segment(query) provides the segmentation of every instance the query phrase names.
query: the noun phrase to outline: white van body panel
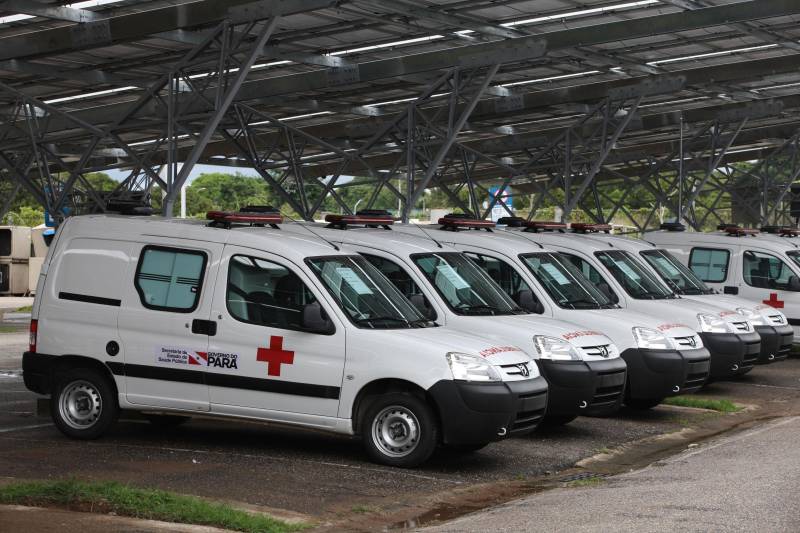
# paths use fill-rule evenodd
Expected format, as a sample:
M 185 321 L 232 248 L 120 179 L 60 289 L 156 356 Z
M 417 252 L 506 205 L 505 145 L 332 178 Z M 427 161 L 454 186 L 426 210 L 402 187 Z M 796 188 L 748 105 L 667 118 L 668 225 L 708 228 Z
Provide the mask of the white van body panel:
M 717 282 L 703 279 L 707 285 L 723 292 L 736 292 L 737 298 L 749 301 L 751 306 L 757 307 L 760 313 L 770 315 L 770 308 L 774 308 L 783 313 L 794 329 L 794 343 L 800 343 L 800 292 L 771 288 L 754 287 L 746 282 L 743 271 L 744 254 L 749 251 L 771 255 L 779 259 L 790 274 L 800 278 L 800 267 L 785 253 L 798 250 L 793 239 L 761 234 L 750 236 L 734 237 L 722 232 L 703 233 L 695 232 L 675 232 L 662 230 L 646 234 L 646 239 L 669 251 L 684 264 L 691 269 L 690 257 L 694 248 L 706 248 L 726 251 L 728 255 L 724 280 Z M 705 277 L 695 270 L 699 277 Z

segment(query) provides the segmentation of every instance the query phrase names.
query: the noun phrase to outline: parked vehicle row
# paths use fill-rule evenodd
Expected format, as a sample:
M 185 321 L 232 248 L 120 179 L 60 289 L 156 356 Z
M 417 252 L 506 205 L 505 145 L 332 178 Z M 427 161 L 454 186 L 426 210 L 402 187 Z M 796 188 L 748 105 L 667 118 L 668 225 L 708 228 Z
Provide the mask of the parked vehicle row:
M 668 396 L 696 392 L 710 380 L 735 378 L 760 365 L 784 359 L 791 348 L 792 324 L 776 307 L 719 294 L 704 283 L 720 268 L 720 256 L 681 248 L 610 236 L 605 225 L 530 222 L 511 217 L 495 223 L 452 214 L 427 227 L 397 224 L 388 211 L 363 211 L 355 215 L 328 215 L 325 223 L 285 223 L 275 209 L 251 206 L 238 212 L 210 212 L 206 221 L 99 215 L 71 217 L 59 228 L 42 267 L 32 313 L 30 346 L 23 358 L 24 381 L 30 390 L 50 396 L 53 421 L 66 436 L 82 439 L 98 438 L 111 427 L 121 409 L 140 411 L 157 424 L 178 424 L 196 415 L 260 420 L 359 436 L 374 462 L 409 468 L 426 461 L 438 446 L 468 452 L 510 435 L 525 436 L 541 424 L 565 424 L 582 415 L 612 415 L 623 405 L 640 409 L 652 408 Z M 769 253 L 758 247 L 727 254 L 732 257 Z M 799 264 L 790 259 L 781 266 L 793 273 Z

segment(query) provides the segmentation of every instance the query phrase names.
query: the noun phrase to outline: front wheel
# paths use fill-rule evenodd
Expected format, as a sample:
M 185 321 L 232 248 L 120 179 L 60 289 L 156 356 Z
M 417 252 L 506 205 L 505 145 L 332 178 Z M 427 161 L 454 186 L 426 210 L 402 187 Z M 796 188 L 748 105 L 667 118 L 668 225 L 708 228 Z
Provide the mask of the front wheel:
M 96 370 L 88 368 L 79 368 L 69 370 L 57 376 L 54 390 L 51 399 L 51 412 L 54 424 L 63 434 L 76 439 L 96 439 L 108 430 L 116 420 L 119 411 L 113 389 L 107 377 Z
M 411 393 L 391 393 L 376 398 L 367 409 L 362 426 L 362 438 L 368 454 L 376 462 L 391 466 L 408 468 L 420 465 L 431 456 L 437 446 L 439 429 L 435 415 L 426 402 Z
M 630 408 L 638 410 L 646 410 L 651 409 L 655 407 L 661 403 L 664 399 L 636 399 L 630 398 L 625 400 L 625 405 Z

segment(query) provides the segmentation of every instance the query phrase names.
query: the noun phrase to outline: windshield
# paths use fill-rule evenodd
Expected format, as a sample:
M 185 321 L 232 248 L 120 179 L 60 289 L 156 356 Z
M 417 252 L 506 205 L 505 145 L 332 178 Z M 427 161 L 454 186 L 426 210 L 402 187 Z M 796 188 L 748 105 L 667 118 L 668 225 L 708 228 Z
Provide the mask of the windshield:
M 524 314 L 525 312 L 509 297 L 477 266 L 467 257 L 459 253 L 417 254 L 411 258 L 454 312 L 463 315 L 499 315 Z
M 598 252 L 595 254 L 602 263 L 630 296 L 636 299 L 664 299 L 673 298 L 674 294 L 654 277 L 626 251 L 615 250 L 617 251 Z
M 562 308 L 579 309 L 597 309 L 615 307 L 608 297 L 591 284 L 571 262 L 557 254 L 549 253 L 533 253 L 531 254 L 521 254 L 520 258 L 556 303 Z
M 353 323 L 359 327 L 379 329 L 391 329 L 434 326 L 434 323 L 424 318 L 378 270 L 361 256 L 332 256 L 306 259 L 308 264 Z
M 639 252 L 645 260 L 650 264 L 664 281 L 677 293 L 687 295 L 713 294 L 713 289 L 711 289 L 690 270 L 668 252 L 664 250 L 648 250 Z
M 800 250 L 796 250 L 798 251 L 792 251 L 786 252 L 787 256 L 798 266 L 800 266 Z

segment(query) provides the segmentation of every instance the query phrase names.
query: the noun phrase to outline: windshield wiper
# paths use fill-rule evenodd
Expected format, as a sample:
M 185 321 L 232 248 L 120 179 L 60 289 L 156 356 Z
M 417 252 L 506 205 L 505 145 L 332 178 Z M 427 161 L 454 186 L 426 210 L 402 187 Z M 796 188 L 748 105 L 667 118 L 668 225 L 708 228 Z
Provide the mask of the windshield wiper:
M 383 321 L 387 322 L 402 323 L 410 326 L 412 324 L 407 319 L 388 316 L 380 316 L 378 317 L 372 317 L 359 319 L 355 319 L 354 322 L 360 325 L 362 324 L 373 325 L 374 322 L 378 322 Z
M 495 315 L 499 310 L 489 305 L 481 304 L 477 304 L 473 305 L 461 305 L 455 308 L 458 310 L 464 312 L 481 311 L 489 311 L 491 315 Z
M 408 323 L 413 327 L 418 328 L 434 327 L 435 322 L 429 319 L 425 318 L 414 320 Z

